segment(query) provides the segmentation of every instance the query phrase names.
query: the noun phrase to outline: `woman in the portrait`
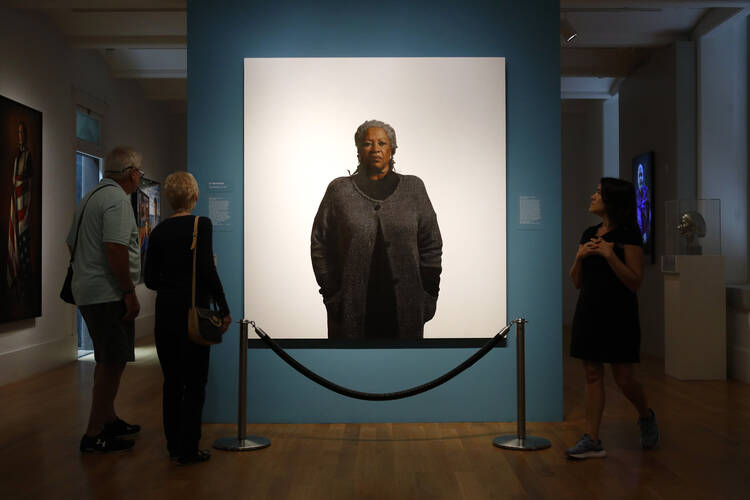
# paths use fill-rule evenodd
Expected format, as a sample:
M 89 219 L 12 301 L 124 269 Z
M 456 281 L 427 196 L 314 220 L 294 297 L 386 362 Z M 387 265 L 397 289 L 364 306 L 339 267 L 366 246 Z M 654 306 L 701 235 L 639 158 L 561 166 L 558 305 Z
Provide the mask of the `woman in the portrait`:
M 442 243 L 436 215 L 421 179 L 415 176 L 395 173 L 393 158 L 397 148 L 396 133 L 390 125 L 376 120 L 368 120 L 358 127 L 354 137 L 359 163 L 353 175 L 336 178 L 329 184 L 314 221 L 311 239 L 311 253 L 313 269 L 327 310 L 328 339 L 422 339 L 424 324 L 435 315 L 441 271 Z

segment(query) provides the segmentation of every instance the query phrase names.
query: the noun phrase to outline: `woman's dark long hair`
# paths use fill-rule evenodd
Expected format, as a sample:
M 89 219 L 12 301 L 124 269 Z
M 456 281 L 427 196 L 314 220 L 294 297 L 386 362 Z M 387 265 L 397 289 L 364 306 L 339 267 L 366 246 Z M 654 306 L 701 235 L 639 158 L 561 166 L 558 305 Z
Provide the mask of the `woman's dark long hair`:
M 607 177 L 603 177 L 600 182 L 601 188 L 601 194 L 607 216 L 612 225 L 630 229 L 637 229 L 638 225 L 636 211 L 636 198 L 634 186 L 631 182 L 619 179 Z

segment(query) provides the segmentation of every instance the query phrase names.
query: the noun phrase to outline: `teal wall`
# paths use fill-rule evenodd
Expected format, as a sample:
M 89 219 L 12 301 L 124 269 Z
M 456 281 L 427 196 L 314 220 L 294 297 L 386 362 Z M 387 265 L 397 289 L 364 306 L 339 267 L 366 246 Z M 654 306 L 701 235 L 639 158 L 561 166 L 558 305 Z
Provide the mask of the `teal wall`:
M 224 287 L 235 319 L 242 318 L 243 305 L 243 57 L 505 57 L 507 77 L 507 218 L 508 318 L 527 317 L 527 416 L 530 421 L 562 420 L 562 375 L 560 209 L 560 107 L 559 2 L 549 0 L 462 2 L 435 0 L 362 2 L 281 0 L 212 2 L 188 0 L 188 169 L 198 178 L 201 194 L 196 213 L 207 214 L 207 181 L 227 181 L 232 190 L 222 195 L 230 200 L 231 231 L 214 232 L 214 246 Z M 516 416 L 515 373 L 515 343 L 512 337 L 507 348 L 496 348 L 471 369 L 440 388 L 410 399 L 383 403 L 352 400 L 320 388 L 285 365 L 269 349 L 248 350 L 248 422 L 481 421 L 513 421 Z M 363 391 L 389 392 L 418 384 L 443 373 L 470 355 L 475 349 L 442 347 L 413 349 L 292 349 L 291 354 L 316 371 L 338 383 Z M 232 329 L 221 346 L 213 347 L 204 419 L 208 422 L 234 422 L 237 414 L 237 328 Z M 519 196 L 536 196 L 542 200 L 543 223 L 538 230 L 522 230 L 519 225 Z

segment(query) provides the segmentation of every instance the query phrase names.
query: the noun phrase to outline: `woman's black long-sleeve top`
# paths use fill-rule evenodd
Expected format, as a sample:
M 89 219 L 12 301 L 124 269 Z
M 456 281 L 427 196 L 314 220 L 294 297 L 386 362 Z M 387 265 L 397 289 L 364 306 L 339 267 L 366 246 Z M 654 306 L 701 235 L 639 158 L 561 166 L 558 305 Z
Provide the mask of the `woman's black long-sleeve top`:
M 179 216 L 166 219 L 156 226 L 150 235 L 144 271 L 144 280 L 147 287 L 158 292 L 159 296 L 170 296 L 176 299 L 183 298 L 190 302 L 192 286 L 192 261 L 193 257 L 191 247 L 194 222 L 194 216 Z M 229 315 L 229 310 L 221 283 L 214 263 L 212 245 L 212 224 L 208 217 L 199 217 L 196 271 L 196 306 L 209 307 L 212 299 L 223 315 Z

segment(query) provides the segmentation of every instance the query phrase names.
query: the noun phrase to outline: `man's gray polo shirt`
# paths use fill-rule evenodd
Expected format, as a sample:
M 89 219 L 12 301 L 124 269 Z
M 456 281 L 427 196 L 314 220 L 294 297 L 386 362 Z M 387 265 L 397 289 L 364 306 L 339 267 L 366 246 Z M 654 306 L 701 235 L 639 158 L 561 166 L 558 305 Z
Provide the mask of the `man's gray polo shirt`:
M 140 276 L 140 247 L 138 237 L 138 230 L 130 198 L 118 183 L 111 179 L 104 179 L 83 198 L 76 209 L 74 219 L 66 239 L 67 243 L 72 249 L 75 243 L 76 231 L 82 208 L 86 204 L 85 211 L 81 225 L 73 266 L 72 292 L 77 305 L 85 305 L 117 301 L 123 299 L 123 294 L 107 260 L 104 243 L 115 243 L 128 247 L 129 259 L 129 268 L 132 281 L 136 283 Z M 100 189 L 94 193 L 94 189 L 102 186 L 107 186 Z

